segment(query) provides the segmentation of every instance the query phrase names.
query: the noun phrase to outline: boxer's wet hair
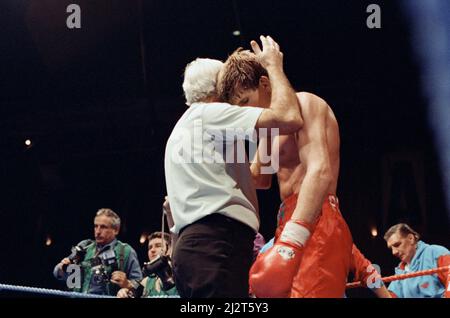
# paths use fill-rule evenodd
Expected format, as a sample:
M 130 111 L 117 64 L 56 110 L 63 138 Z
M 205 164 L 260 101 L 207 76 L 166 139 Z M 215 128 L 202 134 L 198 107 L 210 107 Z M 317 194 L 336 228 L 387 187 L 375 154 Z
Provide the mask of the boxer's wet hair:
M 232 98 L 239 95 L 241 91 L 251 89 L 253 90 L 258 88 L 261 76 L 268 76 L 267 70 L 259 63 L 255 54 L 247 50 L 243 50 L 242 48 L 239 48 L 229 56 L 219 74 L 219 79 L 217 85 L 217 92 L 220 99 L 226 102 L 231 102 Z

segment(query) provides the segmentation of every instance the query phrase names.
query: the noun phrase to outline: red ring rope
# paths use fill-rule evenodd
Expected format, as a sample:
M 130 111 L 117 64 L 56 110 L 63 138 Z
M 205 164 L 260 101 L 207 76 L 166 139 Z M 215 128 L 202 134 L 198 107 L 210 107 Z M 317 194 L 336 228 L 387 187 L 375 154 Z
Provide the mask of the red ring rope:
M 414 277 L 430 275 L 442 272 L 449 270 L 449 266 L 445 266 L 447 267 L 442 267 L 426 270 L 415 272 L 409 273 L 407 274 L 395 275 L 382 278 L 381 279 L 384 283 L 393 282 L 391 281 L 401 280 Z M 347 283 L 346 288 L 354 288 L 366 286 L 361 281 L 357 281 L 359 282 Z

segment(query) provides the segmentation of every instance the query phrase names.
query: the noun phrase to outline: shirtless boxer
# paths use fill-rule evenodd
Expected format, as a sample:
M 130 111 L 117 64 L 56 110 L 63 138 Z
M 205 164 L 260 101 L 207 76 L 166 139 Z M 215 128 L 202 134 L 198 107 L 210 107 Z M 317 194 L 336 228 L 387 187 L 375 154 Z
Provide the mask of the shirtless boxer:
M 304 123 L 303 128 L 295 134 L 274 138 L 271 160 L 279 160 L 277 174 L 281 198 L 283 202 L 280 207 L 274 247 L 259 255 L 250 272 L 250 285 L 255 297 L 340 297 L 344 295 L 347 277 L 351 267 L 352 257 L 352 237 L 348 227 L 339 210 L 339 204 L 336 195 L 340 160 L 339 155 L 340 141 L 338 124 L 332 110 L 323 99 L 310 93 L 302 92 L 297 94 Z M 252 53 L 245 51 L 237 51 L 230 56 L 219 74 L 218 90 L 222 99 L 233 104 L 251 106 L 268 107 L 271 96 L 271 86 L 269 77 Z M 253 178 L 257 188 L 268 189 L 271 185 L 272 175 L 260 173 L 264 165 L 257 157 L 251 168 Z

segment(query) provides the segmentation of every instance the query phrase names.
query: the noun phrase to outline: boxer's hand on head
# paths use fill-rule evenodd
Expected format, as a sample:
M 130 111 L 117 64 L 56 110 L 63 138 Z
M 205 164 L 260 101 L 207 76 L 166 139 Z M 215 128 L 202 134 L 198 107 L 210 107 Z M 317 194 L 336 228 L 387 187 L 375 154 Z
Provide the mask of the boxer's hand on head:
M 266 36 L 259 36 L 262 44 L 262 51 L 261 49 L 256 41 L 251 41 L 251 46 L 259 61 L 263 66 L 263 67 L 268 68 L 273 67 L 282 68 L 283 64 L 283 54 L 280 50 L 279 46 L 270 36 L 264 37 Z

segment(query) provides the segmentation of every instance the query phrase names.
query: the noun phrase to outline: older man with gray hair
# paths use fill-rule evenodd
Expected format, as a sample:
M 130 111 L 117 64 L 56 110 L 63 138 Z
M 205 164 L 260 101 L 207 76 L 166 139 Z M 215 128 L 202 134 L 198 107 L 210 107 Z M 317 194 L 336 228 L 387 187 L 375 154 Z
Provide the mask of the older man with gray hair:
M 112 210 L 107 208 L 103 208 L 98 210 L 94 219 L 94 233 L 95 241 L 91 240 L 83 240 L 74 247 L 70 256 L 65 258 L 55 266 L 53 274 L 57 279 L 66 281 L 67 287 L 76 291 L 84 293 L 108 295 L 116 295 L 120 287 L 125 287 L 127 283 L 127 279 L 133 279 L 138 280 L 142 279 L 142 274 L 136 252 L 129 244 L 123 243 L 116 238 L 120 230 L 121 221 L 119 216 Z M 78 265 L 78 272 L 81 276 L 78 280 L 78 284 L 69 283 L 71 271 L 66 268 L 71 264 Z
M 430 245 L 420 240 L 420 235 L 408 225 L 404 223 L 400 223 L 393 226 L 385 233 L 384 238 L 387 243 L 387 247 L 392 250 L 392 254 L 401 260 L 400 264 L 395 269 L 395 274 L 397 275 L 443 267 L 448 267 L 447 272 L 442 272 L 437 275 L 428 275 L 394 281 L 389 285 L 388 289 L 394 297 L 407 298 L 433 298 L 450 297 L 450 254 L 448 249 L 442 246 L 436 245 Z

